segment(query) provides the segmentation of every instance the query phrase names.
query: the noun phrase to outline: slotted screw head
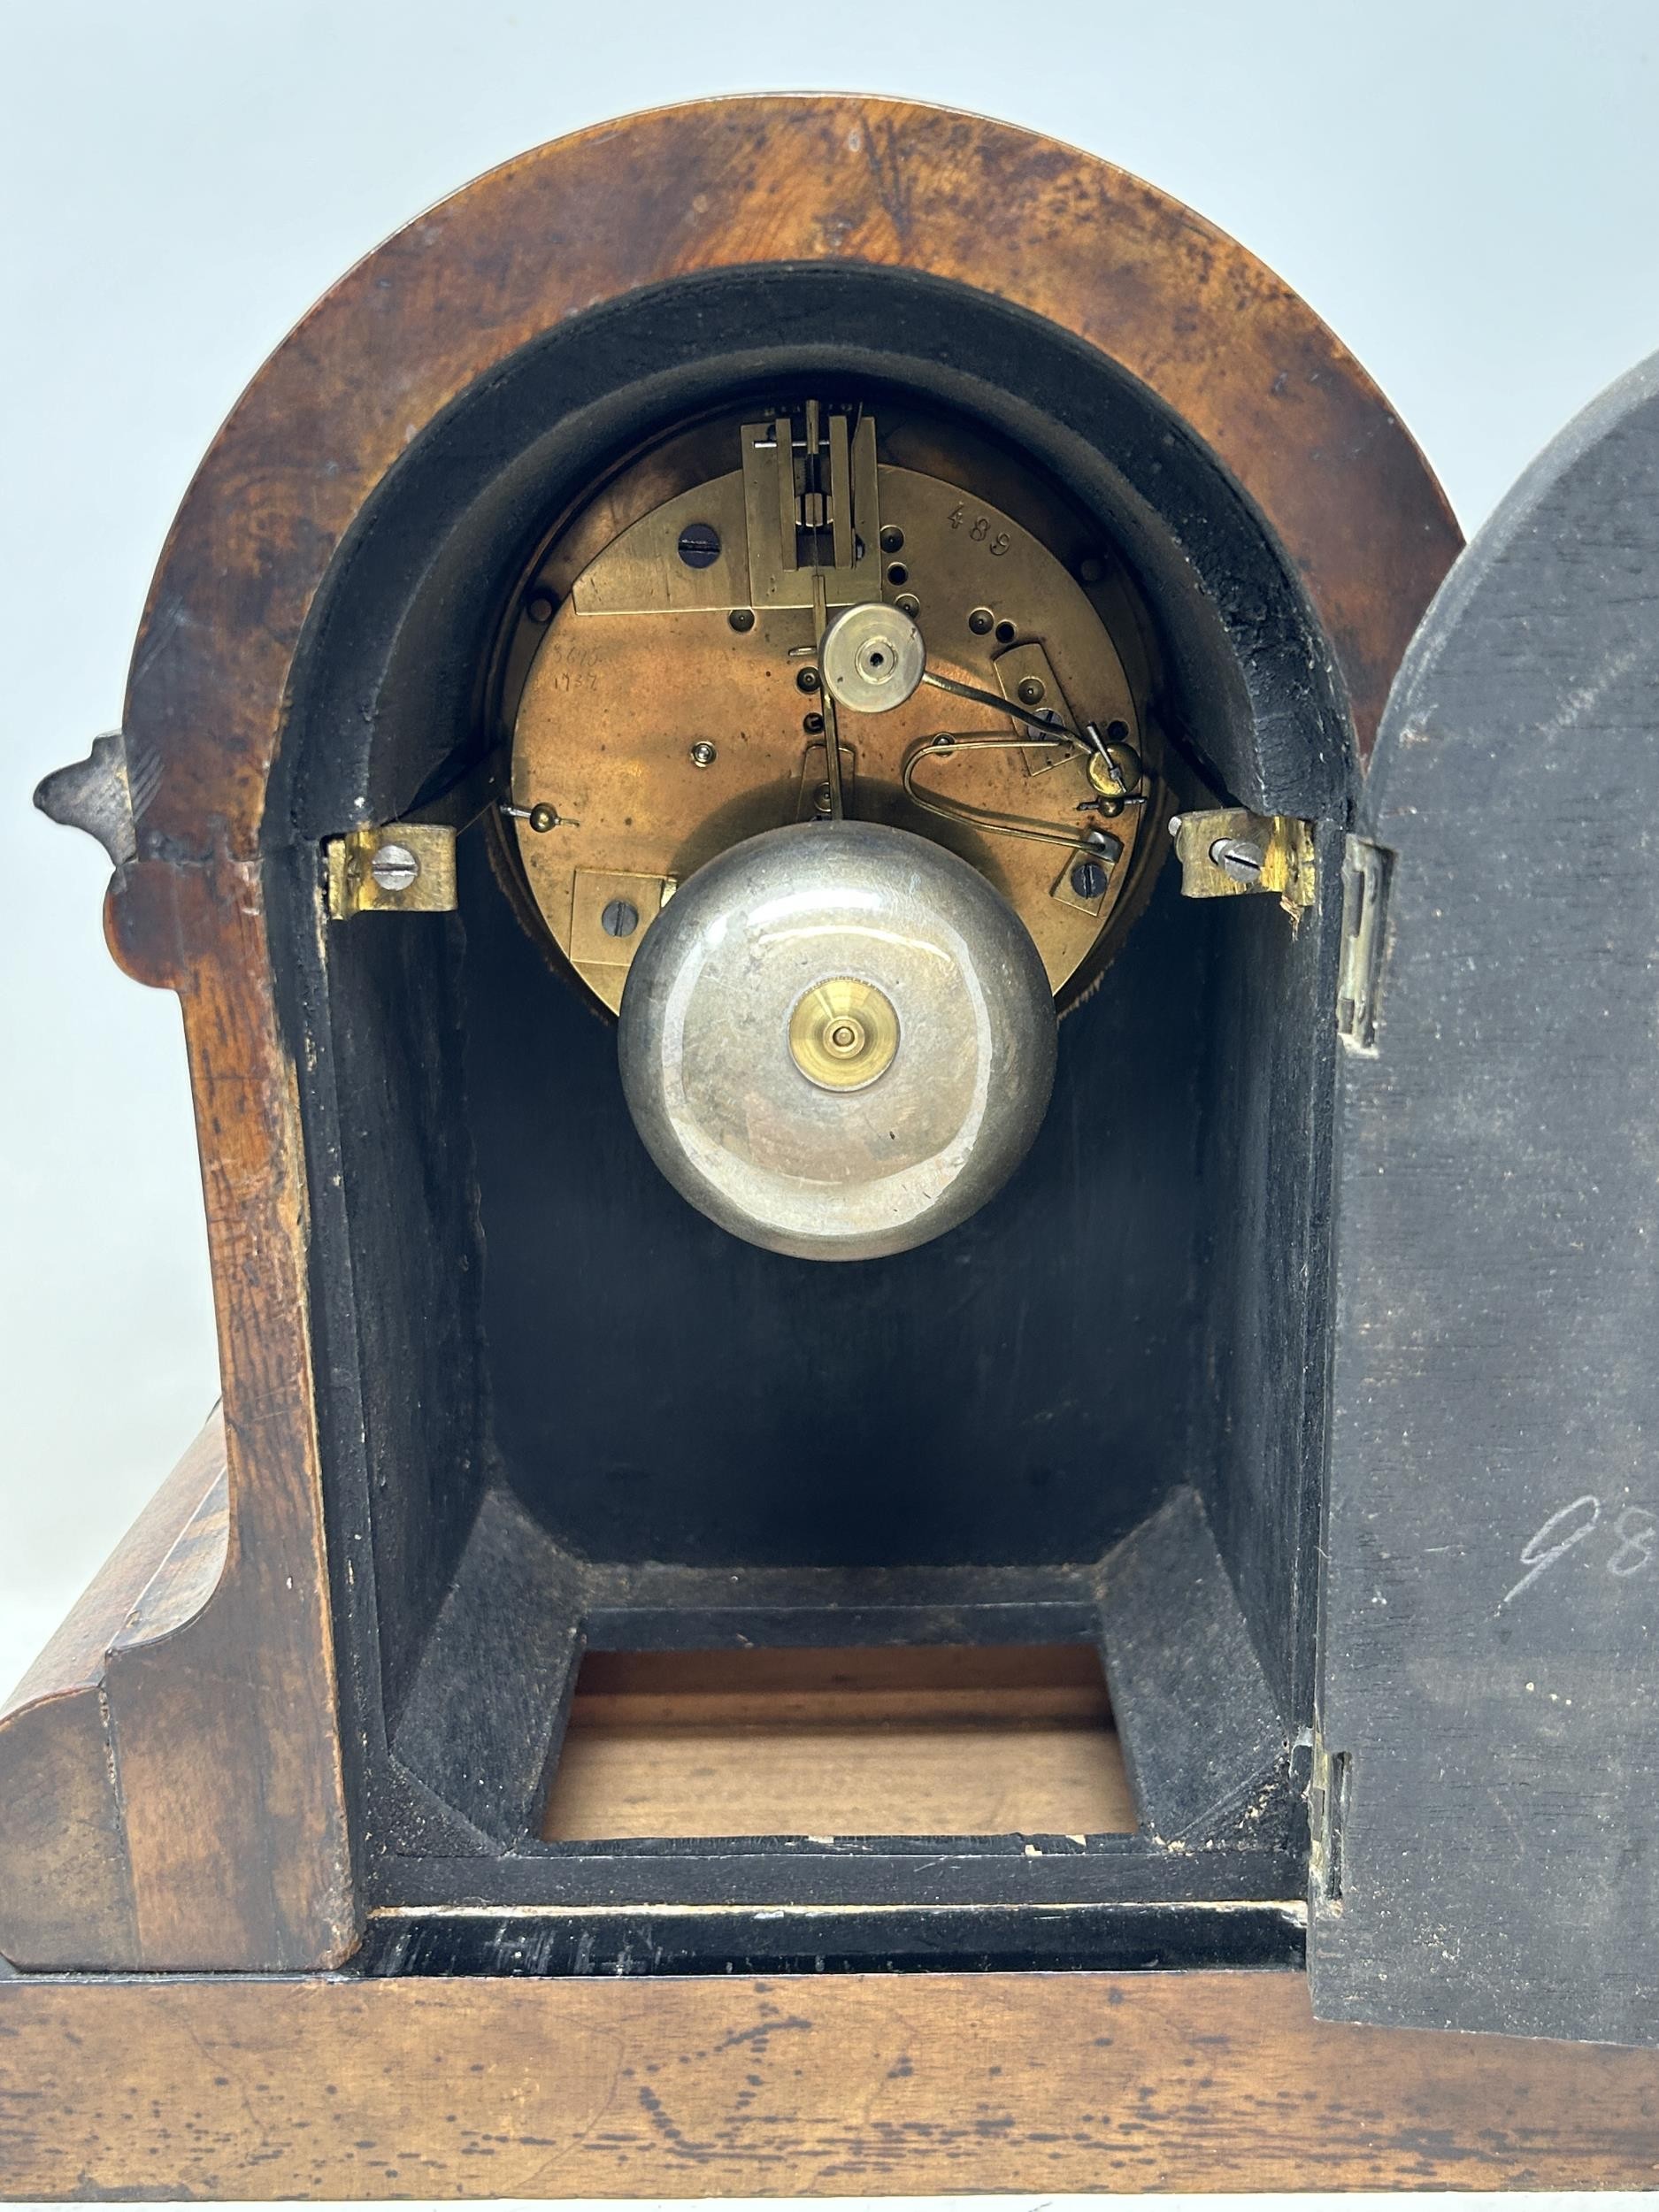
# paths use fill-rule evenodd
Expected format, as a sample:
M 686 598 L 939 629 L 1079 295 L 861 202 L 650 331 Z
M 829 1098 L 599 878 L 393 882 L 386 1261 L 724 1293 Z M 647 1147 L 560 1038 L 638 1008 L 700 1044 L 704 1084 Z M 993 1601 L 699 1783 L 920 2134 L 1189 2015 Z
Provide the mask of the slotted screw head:
M 400 893 L 411 888 L 419 875 L 419 864 L 415 854 L 406 846 L 394 841 L 388 841 L 377 849 L 371 863 L 371 872 L 376 885 L 383 891 Z
M 1234 880 L 1253 881 L 1261 875 L 1265 856 L 1260 847 L 1246 840 L 1238 838 L 1225 838 L 1215 841 L 1210 849 L 1210 856 L 1212 864 Z

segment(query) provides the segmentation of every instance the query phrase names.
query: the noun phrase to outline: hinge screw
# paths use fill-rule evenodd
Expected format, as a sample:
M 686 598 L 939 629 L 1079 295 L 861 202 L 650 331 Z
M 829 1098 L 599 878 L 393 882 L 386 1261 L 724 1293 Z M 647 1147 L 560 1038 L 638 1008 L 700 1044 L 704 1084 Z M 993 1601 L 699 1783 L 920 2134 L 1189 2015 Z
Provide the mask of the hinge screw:
M 405 845 L 389 841 L 377 849 L 371 863 L 371 873 L 378 887 L 385 892 L 402 893 L 412 888 L 419 874 L 419 864 L 414 853 Z
M 1233 879 L 1238 881 L 1254 881 L 1261 875 L 1265 856 L 1261 848 L 1243 839 L 1225 838 L 1215 841 L 1210 849 L 1210 857 L 1213 864 Z

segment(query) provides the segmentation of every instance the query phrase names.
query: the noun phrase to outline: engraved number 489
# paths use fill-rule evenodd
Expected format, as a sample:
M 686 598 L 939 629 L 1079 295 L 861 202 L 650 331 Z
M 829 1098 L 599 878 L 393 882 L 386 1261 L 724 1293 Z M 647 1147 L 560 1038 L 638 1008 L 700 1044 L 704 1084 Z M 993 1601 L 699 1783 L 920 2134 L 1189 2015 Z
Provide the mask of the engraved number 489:
M 969 538 L 976 543 L 984 543 L 988 553 L 995 557 L 1004 555 L 1011 547 L 1011 535 L 1006 531 L 998 531 L 993 534 L 990 518 L 981 513 L 967 526 Z M 966 520 L 968 511 L 964 503 L 958 503 L 948 518 L 952 531 L 962 529 Z

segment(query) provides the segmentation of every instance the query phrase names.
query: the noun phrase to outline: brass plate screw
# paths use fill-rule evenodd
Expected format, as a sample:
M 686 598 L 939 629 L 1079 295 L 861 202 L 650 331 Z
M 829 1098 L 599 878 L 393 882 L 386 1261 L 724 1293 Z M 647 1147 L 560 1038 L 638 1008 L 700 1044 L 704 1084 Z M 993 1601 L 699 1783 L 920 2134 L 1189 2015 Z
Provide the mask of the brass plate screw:
M 403 894 L 412 887 L 419 875 L 419 863 L 415 854 L 405 845 L 389 841 L 376 850 L 371 864 L 371 872 L 377 886 L 383 891 Z

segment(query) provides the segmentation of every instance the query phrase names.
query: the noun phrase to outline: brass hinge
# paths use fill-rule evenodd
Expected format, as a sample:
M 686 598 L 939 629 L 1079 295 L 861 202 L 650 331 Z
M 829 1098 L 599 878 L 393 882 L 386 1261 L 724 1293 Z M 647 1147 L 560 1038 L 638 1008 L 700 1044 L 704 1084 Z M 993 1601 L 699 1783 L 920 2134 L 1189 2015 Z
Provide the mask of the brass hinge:
M 1344 1827 L 1350 1786 L 1350 1761 L 1348 1753 L 1328 1751 L 1316 1730 L 1308 1796 L 1310 1818 L 1310 1878 L 1313 1901 L 1328 1909 L 1340 1911 L 1345 1881 Z
M 444 912 L 456 908 L 455 829 L 442 824 L 393 823 L 376 827 L 354 829 L 324 841 L 327 912 L 336 919 L 373 911 Z
M 1337 995 L 1337 1033 L 1350 1050 L 1369 1052 L 1375 1049 L 1376 1003 L 1383 962 L 1385 910 L 1388 877 L 1388 856 L 1379 848 L 1351 834 L 1346 841 L 1342 868 L 1342 918 Z
M 1317 883 L 1312 824 L 1288 816 L 1263 817 L 1241 808 L 1225 808 L 1177 814 L 1169 825 L 1183 873 L 1182 894 L 1188 898 L 1215 898 L 1263 893 L 1276 895 L 1294 922 L 1314 902 Z

